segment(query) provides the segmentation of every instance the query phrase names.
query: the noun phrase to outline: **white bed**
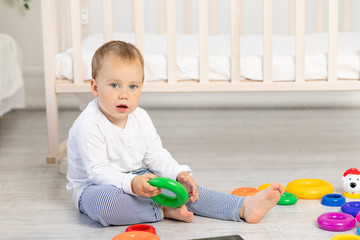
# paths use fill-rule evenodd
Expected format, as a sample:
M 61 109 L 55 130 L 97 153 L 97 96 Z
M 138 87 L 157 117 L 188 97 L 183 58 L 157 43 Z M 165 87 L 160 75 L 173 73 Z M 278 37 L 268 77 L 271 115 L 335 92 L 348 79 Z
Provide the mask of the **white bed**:
M 356 32 L 341 32 L 338 39 L 339 43 L 338 50 L 338 79 L 356 80 L 360 78 L 360 33 Z M 305 76 L 306 80 L 327 80 L 327 69 L 328 33 L 315 33 L 306 35 Z M 147 33 L 145 36 L 145 81 L 149 82 L 168 79 L 167 73 L 166 34 L 161 34 Z M 287 35 L 273 35 L 273 81 L 295 81 L 295 36 Z M 178 34 L 176 39 L 177 43 L 177 75 L 179 81 L 186 80 L 199 79 L 199 48 L 197 35 L 192 35 Z M 240 64 L 241 80 L 263 80 L 262 75 L 263 50 L 262 35 L 245 35 L 241 37 L 241 57 Z M 209 80 L 219 80 L 230 81 L 231 77 L 230 68 L 230 59 L 231 55 L 229 35 L 219 35 L 215 36 L 209 36 Z M 82 53 L 84 70 L 83 75 L 84 80 L 91 80 L 91 60 L 94 53 L 104 42 L 102 33 L 97 33 L 89 36 L 84 39 L 82 45 L 83 50 Z M 73 62 L 72 49 L 69 49 L 64 52 L 56 55 L 56 78 L 63 79 L 73 80 Z M 135 44 L 135 35 L 132 33 L 114 33 L 114 40 L 121 40 Z
M 22 57 L 21 52 L 18 46 L 12 37 L 8 35 L 4 34 L 0 34 L 0 117 L 12 109 L 17 108 L 25 108 L 24 83 L 22 75 L 21 64 Z

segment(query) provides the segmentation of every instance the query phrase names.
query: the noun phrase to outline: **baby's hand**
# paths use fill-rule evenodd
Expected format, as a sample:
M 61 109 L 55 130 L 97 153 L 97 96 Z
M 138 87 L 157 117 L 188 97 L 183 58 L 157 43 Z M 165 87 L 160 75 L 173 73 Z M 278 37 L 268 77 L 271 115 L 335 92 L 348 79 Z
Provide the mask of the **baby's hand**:
M 160 194 L 161 193 L 161 189 L 150 185 L 148 182 L 151 179 L 157 177 L 156 175 L 152 174 L 145 174 L 138 176 L 134 177 L 132 181 L 131 182 L 132 192 L 140 196 L 149 198 Z
M 177 177 L 177 181 L 183 185 L 186 189 L 189 194 L 189 201 L 194 202 L 197 200 L 199 195 L 197 185 L 194 179 L 186 172 L 180 172 Z

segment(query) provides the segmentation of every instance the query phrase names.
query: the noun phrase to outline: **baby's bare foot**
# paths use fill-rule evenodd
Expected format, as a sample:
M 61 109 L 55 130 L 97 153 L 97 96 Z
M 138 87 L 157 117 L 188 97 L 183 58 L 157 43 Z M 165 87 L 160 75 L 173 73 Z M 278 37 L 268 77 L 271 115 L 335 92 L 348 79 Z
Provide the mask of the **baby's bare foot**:
M 182 206 L 178 208 L 172 208 L 163 206 L 164 219 L 165 218 L 173 219 L 186 222 L 192 222 L 194 217 L 193 213 L 189 211 L 185 205 Z
M 260 221 L 270 209 L 276 205 L 280 198 L 283 193 L 283 189 L 280 182 L 274 183 L 264 190 L 263 190 L 252 196 L 246 198 L 241 209 L 239 213 L 240 218 L 244 218 L 246 222 L 251 223 L 256 223 Z

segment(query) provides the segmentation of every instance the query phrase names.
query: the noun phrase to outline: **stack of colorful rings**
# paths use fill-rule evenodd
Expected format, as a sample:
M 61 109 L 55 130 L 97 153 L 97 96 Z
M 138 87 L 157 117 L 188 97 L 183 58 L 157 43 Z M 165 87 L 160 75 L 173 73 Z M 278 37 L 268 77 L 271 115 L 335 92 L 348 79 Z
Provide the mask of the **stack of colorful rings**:
M 356 221 L 354 217 L 349 214 L 345 213 L 335 212 L 328 212 L 330 213 L 325 213 L 319 216 L 317 220 L 318 226 L 323 229 L 325 230 L 332 231 L 346 231 L 351 229 L 355 227 L 356 223 Z
M 326 194 L 328 195 L 324 195 L 321 202 L 322 205 L 333 207 L 339 207 L 343 205 L 346 201 L 345 202 L 345 197 L 339 194 Z
M 295 194 L 289 193 L 283 193 L 280 199 L 277 204 L 280 205 L 292 205 L 296 203 L 298 199 Z
M 351 201 L 353 202 L 348 202 L 342 205 L 341 208 L 342 212 L 347 213 L 351 215 L 355 218 L 360 211 L 360 202 L 358 201 Z

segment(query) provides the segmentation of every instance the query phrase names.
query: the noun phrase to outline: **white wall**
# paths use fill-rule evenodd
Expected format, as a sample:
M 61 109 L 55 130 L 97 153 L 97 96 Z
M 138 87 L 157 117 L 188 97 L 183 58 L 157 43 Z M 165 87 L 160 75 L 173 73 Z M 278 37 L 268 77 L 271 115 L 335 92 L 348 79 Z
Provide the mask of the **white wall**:
M 360 94 L 356 92 L 347 92 L 323 93 L 263 93 L 199 94 L 144 94 L 142 100 L 143 106 L 168 107 L 193 107 L 197 106 L 212 107 L 234 107 L 238 106 L 247 107 L 275 107 L 282 106 L 289 107 L 298 106 L 302 107 L 311 106 L 360 106 Z M 20 46 L 23 53 L 23 69 L 25 81 L 27 105 L 30 108 L 42 108 L 45 104 L 43 74 L 42 33 L 41 26 L 41 10 L 40 1 L 34 0 L 30 3 L 30 11 L 26 11 L 17 0 L 0 0 L 0 32 L 13 36 Z M 256 34 L 261 32 L 261 0 L 245 0 L 245 33 Z M 288 0 L 274 0 L 274 33 L 287 34 Z M 115 14 L 114 26 L 116 30 L 127 31 L 131 30 L 129 9 L 119 7 L 120 2 L 125 3 L 130 6 L 129 0 L 118 0 L 113 2 L 116 9 L 120 9 L 120 13 Z M 146 0 L 146 27 L 146 31 L 156 31 L 156 21 L 154 17 L 156 13 L 155 0 Z M 101 30 L 101 14 L 94 14 L 94 9 L 101 9 L 101 4 L 99 0 L 91 0 L 92 13 L 91 18 L 92 30 L 96 32 Z M 72 95 L 59 95 L 59 103 L 61 107 L 78 107 L 78 99 Z M 360 1 L 353 0 L 352 20 L 354 24 L 353 30 L 360 31 L 360 14 L 356 14 L 360 9 Z M 314 26 L 310 20 L 314 14 L 314 0 L 306 0 L 308 16 L 307 27 L 308 32 L 314 32 Z M 225 33 L 229 31 L 228 20 L 227 16 L 219 21 L 219 33 Z M 220 0 L 219 13 L 229 11 L 229 0 Z M 194 11 L 193 15 L 194 23 L 193 31 L 197 32 L 197 19 Z M 179 13 L 178 20 L 178 32 L 183 31 Z M 181 0 L 177 0 L 178 8 L 182 8 Z M 195 9 L 197 1 L 193 1 Z
M 26 12 L 21 3 L 16 0 L 0 0 L 0 33 L 3 33 L 11 35 L 19 45 L 23 54 L 23 70 L 25 85 L 26 103 L 28 108 L 43 108 L 45 105 L 45 97 L 43 69 L 42 33 L 41 20 L 41 8 L 39 0 L 34 0 L 30 2 L 30 10 Z M 74 96 L 60 96 L 62 106 L 77 106 L 77 98 Z

